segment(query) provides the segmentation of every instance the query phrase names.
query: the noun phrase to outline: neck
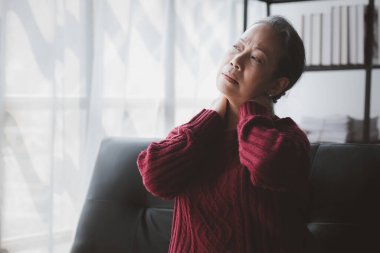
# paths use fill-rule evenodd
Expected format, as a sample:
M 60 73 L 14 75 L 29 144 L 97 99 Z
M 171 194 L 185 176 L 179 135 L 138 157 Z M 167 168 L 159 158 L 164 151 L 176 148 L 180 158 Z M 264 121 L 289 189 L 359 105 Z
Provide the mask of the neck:
M 230 102 L 229 100 L 226 113 L 226 130 L 232 130 L 236 129 L 239 118 L 239 110 L 241 105 L 240 104 L 238 105 Z M 271 113 L 273 116 L 274 112 L 273 107 L 273 103 L 269 104 L 271 105 L 267 104 L 265 105 Z
M 236 105 L 229 102 L 228 105 L 226 113 L 226 130 L 232 130 L 236 129 L 238 121 L 239 109 L 240 108 Z

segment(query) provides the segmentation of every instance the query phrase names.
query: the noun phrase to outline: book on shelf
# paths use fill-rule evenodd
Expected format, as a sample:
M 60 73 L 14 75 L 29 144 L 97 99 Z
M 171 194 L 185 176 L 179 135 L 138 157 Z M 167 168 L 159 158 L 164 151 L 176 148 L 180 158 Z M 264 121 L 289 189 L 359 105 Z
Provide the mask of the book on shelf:
M 311 34 L 312 30 L 311 15 L 306 15 L 306 14 L 301 16 L 301 26 L 302 34 L 301 32 L 303 42 L 304 44 L 305 51 L 305 55 L 306 65 L 311 65 L 312 45 Z
M 363 134 L 364 120 L 358 119 L 348 116 L 349 120 L 349 127 L 350 131 L 348 137 L 347 142 L 359 142 L 363 140 Z M 369 140 L 372 142 L 379 140 L 379 130 L 377 126 L 378 121 L 378 117 L 372 117 L 374 118 L 370 118 L 370 120 L 369 125 L 370 123 Z
M 365 27 L 364 16 L 366 5 L 362 4 L 358 5 L 356 5 L 357 9 L 357 27 L 358 25 L 357 31 L 358 35 L 356 39 L 357 39 L 357 53 L 357 64 L 364 64 L 364 37 Z
M 307 66 L 314 65 L 312 66 L 325 65 L 323 66 L 335 65 L 339 66 L 344 65 L 349 65 L 364 64 L 365 50 L 365 28 L 366 30 L 365 18 L 367 5 L 363 4 L 358 4 L 354 5 L 345 5 L 333 6 L 324 12 L 305 14 L 301 15 L 301 23 L 300 34 L 304 43 L 306 63 Z M 374 36 L 372 45 L 373 49 L 372 60 L 373 64 L 380 64 L 380 19 L 379 6 L 375 6 L 374 13 Z
M 339 37 L 340 43 L 340 65 L 347 65 L 348 63 L 348 21 L 347 16 L 348 18 L 348 12 L 347 14 L 348 9 L 347 6 L 339 6 L 340 22 L 340 39 Z
M 363 142 L 363 130 L 364 120 L 358 119 L 349 116 L 341 115 L 330 115 L 325 117 L 303 116 L 301 119 L 300 126 L 305 132 L 310 142 L 333 142 L 337 143 L 358 142 Z M 379 130 L 377 126 L 378 117 L 370 118 L 370 141 L 374 142 L 379 140 Z
M 307 116 L 303 116 L 300 123 L 301 128 L 304 130 L 308 137 L 310 142 L 328 142 L 345 143 L 349 135 L 349 120 L 346 116 L 340 115 L 331 115 L 323 118 Z
M 340 63 L 340 50 L 341 40 L 340 42 L 341 36 L 341 27 L 340 10 L 339 6 L 333 6 L 331 10 L 331 19 L 332 23 L 331 30 L 332 37 L 331 35 L 332 43 L 332 57 L 331 64 L 334 65 L 339 65 Z
M 311 35 L 311 65 L 321 65 L 321 59 L 322 47 L 321 49 L 322 43 L 322 30 L 321 32 L 322 26 L 321 21 L 322 21 L 321 17 L 321 13 L 314 13 L 316 14 L 311 14 L 311 28 L 312 26 Z
M 348 34 L 349 32 L 348 39 L 349 37 L 348 42 L 349 42 L 348 47 L 349 47 L 348 52 L 348 63 L 351 64 L 357 64 L 358 61 L 357 56 L 357 39 L 358 33 L 357 28 L 358 30 L 357 21 L 357 6 L 353 5 L 349 5 L 351 6 L 348 6 Z
M 323 65 L 331 65 L 332 54 L 331 39 L 332 34 L 331 33 L 331 9 L 329 12 L 325 12 L 321 14 L 322 24 L 322 43 L 321 48 L 322 52 L 321 63 Z

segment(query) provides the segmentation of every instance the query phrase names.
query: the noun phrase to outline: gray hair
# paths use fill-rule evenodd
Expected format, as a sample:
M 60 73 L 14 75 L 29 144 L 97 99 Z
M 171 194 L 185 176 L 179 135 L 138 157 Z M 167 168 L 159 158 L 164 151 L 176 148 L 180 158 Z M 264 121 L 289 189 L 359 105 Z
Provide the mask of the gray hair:
M 302 40 L 294 28 L 287 19 L 281 16 L 269 16 L 254 23 L 250 26 L 257 24 L 266 24 L 271 26 L 279 37 L 280 47 L 280 54 L 278 63 L 277 67 L 275 71 L 275 78 L 286 77 L 289 79 L 289 84 L 287 88 L 280 94 L 274 97 L 273 98 L 273 102 L 277 102 L 278 99 L 284 95 L 286 91 L 293 87 L 298 80 L 302 74 L 305 68 L 305 52 L 304 45 Z

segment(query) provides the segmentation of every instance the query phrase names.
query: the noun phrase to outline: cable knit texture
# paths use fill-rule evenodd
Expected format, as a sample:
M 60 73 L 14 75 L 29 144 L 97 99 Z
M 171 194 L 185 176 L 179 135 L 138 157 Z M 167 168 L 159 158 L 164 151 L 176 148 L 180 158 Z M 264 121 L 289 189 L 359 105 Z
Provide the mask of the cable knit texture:
M 262 106 L 251 100 L 241 105 L 237 130 L 224 131 L 222 118 L 213 110 L 204 109 L 187 123 L 172 130 L 164 140 L 151 143 L 148 148 L 140 153 L 137 162 L 146 189 L 154 195 L 166 199 L 175 199 L 172 230 L 169 252 L 174 253 L 190 252 L 201 253 L 245 252 L 254 253 L 292 253 L 303 252 L 310 234 L 304 223 L 305 218 L 303 214 L 307 198 L 306 192 L 309 172 L 309 155 L 310 145 L 305 135 L 292 119 L 273 116 Z

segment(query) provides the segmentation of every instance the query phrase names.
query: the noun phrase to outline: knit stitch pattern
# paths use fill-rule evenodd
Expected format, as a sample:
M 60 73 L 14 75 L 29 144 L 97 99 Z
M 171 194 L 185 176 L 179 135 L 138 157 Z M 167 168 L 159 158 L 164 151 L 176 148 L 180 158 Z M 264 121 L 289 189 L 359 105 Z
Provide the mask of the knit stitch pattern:
M 164 199 L 174 199 L 174 208 L 171 239 L 169 249 L 170 253 L 192 252 L 201 253 L 245 252 L 254 253 L 293 253 L 302 252 L 308 233 L 303 217 L 308 183 L 310 142 L 294 121 L 289 118 L 281 118 L 271 115 L 264 107 L 253 101 L 248 101 L 240 107 L 237 130 L 224 131 L 222 118 L 213 110 L 204 109 L 187 123 L 173 129 L 164 140 L 151 143 L 148 148 L 140 153 L 137 162 L 144 185 L 149 192 Z

